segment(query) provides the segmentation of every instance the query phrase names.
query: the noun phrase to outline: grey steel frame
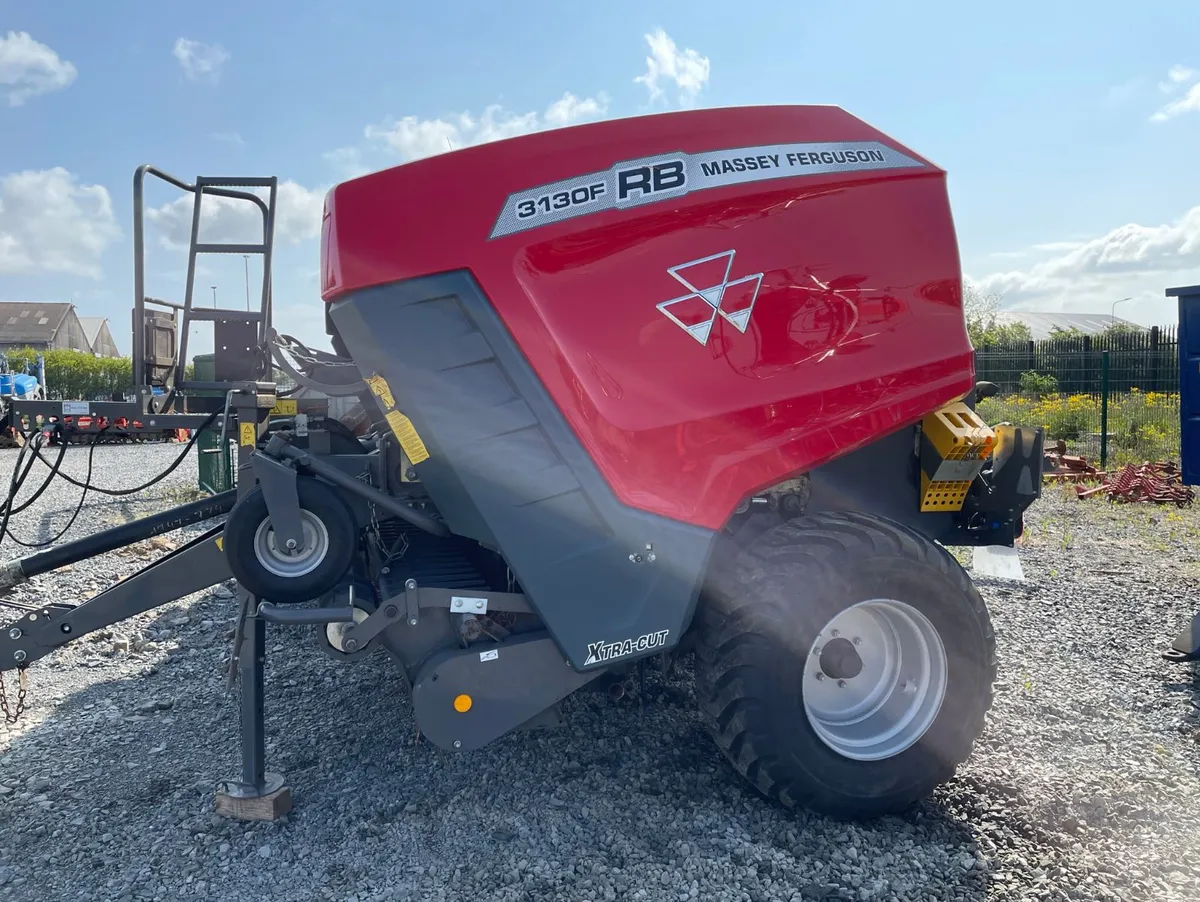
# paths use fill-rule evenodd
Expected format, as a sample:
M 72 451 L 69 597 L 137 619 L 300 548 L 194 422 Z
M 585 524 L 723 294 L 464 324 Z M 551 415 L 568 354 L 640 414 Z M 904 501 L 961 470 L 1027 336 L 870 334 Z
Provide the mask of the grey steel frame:
M 175 391 L 229 389 L 228 382 L 188 381 L 184 379 L 189 326 L 192 320 L 213 321 L 222 316 L 255 321 L 258 348 L 265 349 L 271 322 L 271 273 L 277 187 L 278 177 L 198 177 L 193 185 L 145 163 L 134 174 L 134 330 L 132 351 L 135 380 L 144 380 L 146 356 L 144 322 L 147 301 L 182 312 L 175 378 L 172 387 Z M 146 175 L 152 175 L 171 185 L 194 195 L 187 278 L 184 303 L 180 305 L 145 296 L 144 184 Z M 194 286 L 197 255 L 203 253 L 258 254 L 263 256 L 263 280 L 259 312 L 208 309 L 198 310 L 194 307 Z M 257 206 L 262 216 L 263 237 L 261 244 L 223 244 L 198 242 L 204 195 L 251 202 Z M 264 187 L 269 189 L 269 200 L 265 201 L 255 193 L 232 189 Z M 150 386 L 137 382 L 138 395 L 150 395 Z M 268 363 L 267 372 L 247 373 L 247 378 L 258 379 L 270 372 Z M 163 407 L 168 407 L 174 392 L 168 392 Z

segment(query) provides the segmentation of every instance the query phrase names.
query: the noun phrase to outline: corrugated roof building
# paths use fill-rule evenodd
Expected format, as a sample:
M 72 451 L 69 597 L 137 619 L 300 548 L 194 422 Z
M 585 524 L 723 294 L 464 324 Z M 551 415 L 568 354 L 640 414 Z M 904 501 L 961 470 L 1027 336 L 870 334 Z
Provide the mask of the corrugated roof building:
M 108 325 L 107 319 L 103 317 L 80 316 L 79 319 L 87 340 L 94 354 L 101 357 L 121 357 L 120 353 Z
M 1074 329 L 1086 334 L 1100 334 L 1114 324 L 1142 331 L 1149 331 L 1139 324 L 1113 316 L 1108 313 L 1087 313 L 1041 312 L 1003 310 L 997 312 L 996 319 L 999 324 L 1021 323 L 1029 327 L 1032 334 L 1032 340 L 1038 341 L 1050 338 L 1055 329 L 1070 331 Z
M 25 347 L 41 350 L 67 349 L 90 352 L 92 348 L 71 303 L 15 302 L 0 302 L 0 350 Z

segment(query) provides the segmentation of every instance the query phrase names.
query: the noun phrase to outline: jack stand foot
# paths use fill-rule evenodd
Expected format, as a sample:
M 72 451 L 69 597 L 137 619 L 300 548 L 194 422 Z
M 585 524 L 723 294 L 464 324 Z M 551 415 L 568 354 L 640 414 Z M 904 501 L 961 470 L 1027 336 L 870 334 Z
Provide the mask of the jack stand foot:
M 274 821 L 292 811 L 292 799 L 289 787 L 283 785 L 283 777 L 267 773 L 264 785 L 260 788 L 237 782 L 226 782 L 218 785 L 215 800 L 215 813 L 237 820 Z
M 242 780 L 218 783 L 215 806 L 216 813 L 236 819 L 268 821 L 277 819 L 292 810 L 291 792 L 280 775 L 268 773 L 265 767 L 264 690 L 264 668 L 266 645 L 266 623 L 256 615 L 257 600 L 245 595 L 243 609 L 247 614 L 243 618 L 237 657 L 237 667 L 241 683 L 240 722 L 242 761 Z
M 1188 626 L 1177 635 L 1171 647 L 1162 654 L 1163 658 L 1169 661 L 1179 663 L 1200 660 L 1200 613 L 1196 613 Z

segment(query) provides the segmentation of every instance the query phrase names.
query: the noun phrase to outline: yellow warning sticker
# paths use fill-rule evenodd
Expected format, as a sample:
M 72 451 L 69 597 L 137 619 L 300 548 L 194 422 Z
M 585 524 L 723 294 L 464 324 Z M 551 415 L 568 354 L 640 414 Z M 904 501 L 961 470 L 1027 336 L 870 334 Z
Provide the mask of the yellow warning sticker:
M 423 442 L 409 418 L 398 411 L 393 410 L 386 414 L 386 418 L 392 430 L 398 439 L 405 453 L 413 465 L 428 459 L 430 455 Z
M 377 374 L 375 374 L 365 380 L 373 393 L 379 398 L 381 403 L 385 409 L 391 408 L 395 406 L 395 400 L 385 379 Z
M 297 414 L 297 401 L 294 399 L 278 399 L 271 412 L 272 415 L 291 416 Z
M 255 424 L 251 423 L 241 423 L 239 426 L 240 446 L 252 446 L 256 445 L 257 435 Z
M 219 550 L 223 551 L 223 537 L 219 536 L 215 538 L 215 542 L 216 546 Z

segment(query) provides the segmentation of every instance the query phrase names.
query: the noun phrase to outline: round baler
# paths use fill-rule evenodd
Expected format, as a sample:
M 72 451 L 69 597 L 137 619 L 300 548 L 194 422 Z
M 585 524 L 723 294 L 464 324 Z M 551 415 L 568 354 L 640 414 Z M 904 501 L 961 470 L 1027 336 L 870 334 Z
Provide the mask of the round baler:
M 348 662 L 384 648 L 405 671 L 421 735 L 446 751 L 468 752 L 542 720 L 576 690 L 621 687 L 650 663 L 692 660 L 698 714 L 730 765 L 768 798 L 846 818 L 898 811 L 927 796 L 967 758 L 985 723 L 998 661 L 985 603 L 947 546 L 1014 545 L 1041 484 L 1042 432 L 978 419 L 972 350 L 964 323 L 961 269 L 943 170 L 836 106 L 783 106 L 698 110 L 569 127 L 445 153 L 339 183 L 325 198 L 320 267 L 329 355 L 267 329 L 276 363 L 307 389 L 358 400 L 357 428 L 330 417 L 265 417 L 276 387 L 248 383 L 229 395 L 241 422 L 237 501 L 204 561 L 237 577 L 245 616 L 241 652 L 261 646 L 262 623 L 313 624 L 324 651 Z M 237 800 L 268 796 L 281 786 L 262 775 L 261 663 L 242 717 L 259 719 Z

